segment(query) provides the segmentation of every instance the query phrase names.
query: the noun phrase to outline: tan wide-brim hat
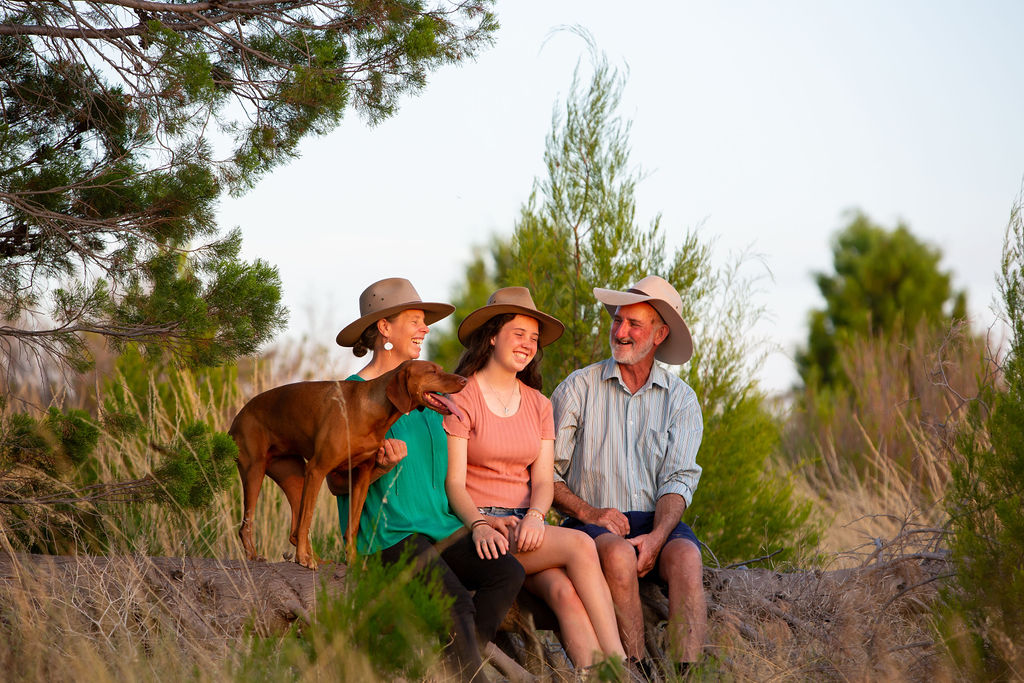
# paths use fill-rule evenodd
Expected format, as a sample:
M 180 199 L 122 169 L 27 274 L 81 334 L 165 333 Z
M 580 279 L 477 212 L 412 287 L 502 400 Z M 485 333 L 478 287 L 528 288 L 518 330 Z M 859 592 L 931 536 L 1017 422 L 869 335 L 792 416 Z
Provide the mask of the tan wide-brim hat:
M 690 332 L 682 317 L 682 301 L 680 295 L 670 283 L 658 276 L 648 276 L 635 284 L 625 292 L 599 288 L 593 290 L 595 296 L 606 308 L 613 317 L 617 307 L 646 302 L 656 309 L 670 330 L 669 335 L 656 351 L 655 358 L 667 364 L 678 365 L 685 363 L 692 357 L 693 345 Z
M 507 287 L 495 291 L 490 297 L 486 305 L 473 311 L 463 320 L 458 329 L 458 337 L 464 347 L 474 332 L 495 316 L 507 313 L 521 314 L 537 319 L 539 323 L 539 345 L 543 347 L 557 340 L 564 333 L 564 325 L 557 319 L 538 310 L 534 303 L 529 290 L 525 287 Z
M 406 278 L 387 278 L 374 283 L 365 289 L 359 297 L 360 317 L 340 331 L 336 338 L 338 344 L 345 347 L 353 347 L 368 327 L 380 320 L 401 311 L 411 309 L 422 310 L 424 314 L 424 323 L 430 325 L 450 315 L 456 309 L 452 305 L 445 303 L 423 301 L 411 283 Z

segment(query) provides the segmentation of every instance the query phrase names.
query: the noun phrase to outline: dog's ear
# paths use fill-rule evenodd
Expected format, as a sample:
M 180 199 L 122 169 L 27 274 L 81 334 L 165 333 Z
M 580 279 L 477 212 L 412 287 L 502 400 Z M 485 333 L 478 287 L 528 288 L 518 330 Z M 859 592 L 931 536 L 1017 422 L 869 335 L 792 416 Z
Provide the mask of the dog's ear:
M 395 374 L 387 384 L 385 391 L 388 398 L 403 415 L 408 414 L 417 403 L 414 399 L 409 390 L 408 383 L 410 371 L 410 367 L 407 362 Z

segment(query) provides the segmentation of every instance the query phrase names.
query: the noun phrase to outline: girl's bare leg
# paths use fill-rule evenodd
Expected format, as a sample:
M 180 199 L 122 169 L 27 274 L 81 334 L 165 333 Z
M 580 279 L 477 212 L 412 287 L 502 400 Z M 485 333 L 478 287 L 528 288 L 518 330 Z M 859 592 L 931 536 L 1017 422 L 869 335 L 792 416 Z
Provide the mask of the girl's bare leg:
M 570 659 L 577 668 L 591 666 L 594 662 L 594 653 L 602 650 L 586 609 L 567 575 L 562 568 L 552 568 L 527 576 L 524 586 L 547 603 L 557 617 L 561 633 L 563 645 Z
M 619 635 L 611 596 L 593 540 L 581 531 L 554 526 L 546 528 L 543 542 L 538 549 L 516 555 L 528 575 L 555 567 L 563 567 L 588 615 L 602 652 L 607 656 L 626 657 Z

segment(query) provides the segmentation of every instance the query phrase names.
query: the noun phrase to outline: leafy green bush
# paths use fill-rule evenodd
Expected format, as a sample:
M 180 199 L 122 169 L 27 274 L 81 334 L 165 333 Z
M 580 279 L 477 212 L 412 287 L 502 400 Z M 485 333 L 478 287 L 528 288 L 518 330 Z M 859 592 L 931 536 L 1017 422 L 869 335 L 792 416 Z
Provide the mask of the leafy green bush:
M 1005 242 L 999 283 L 1004 317 L 1012 334 L 1002 366 L 1003 390 L 989 382 L 970 407 L 968 427 L 959 434 L 955 444 L 960 457 L 953 460 L 947 502 L 955 535 L 952 546 L 957 572 L 956 589 L 949 592 L 950 602 L 967 627 L 953 636 L 953 653 L 964 664 L 978 663 L 984 669 L 970 674 L 994 680 L 1019 676 L 1024 669 L 1024 647 L 1020 643 L 1020 634 L 1024 632 L 1024 224 L 1020 199 L 1012 212 Z
M 312 672 L 342 680 L 365 680 L 375 676 L 383 680 L 393 680 L 398 677 L 421 680 L 437 662 L 450 624 L 451 597 L 444 593 L 438 576 L 417 574 L 408 558 L 387 567 L 371 555 L 348 569 L 345 593 L 331 597 L 323 591 L 319 593 L 312 626 L 297 625 L 282 639 L 253 638 L 251 652 L 240 660 L 234 678 L 249 681 L 269 681 L 290 680 Z
M 182 508 L 200 508 L 209 504 L 216 492 L 225 489 L 236 477 L 235 463 L 238 453 L 237 446 L 230 436 L 221 432 L 214 432 L 204 423 L 192 422 L 183 429 L 180 436 L 169 446 L 163 449 L 165 454 L 164 463 L 153 473 L 157 480 L 163 483 L 162 498 L 174 502 Z
M 40 470 L 51 476 L 57 476 L 62 472 L 66 472 L 85 462 L 95 448 L 101 431 L 86 412 L 74 409 L 63 412 L 52 406 L 42 419 L 37 419 L 26 413 L 13 413 L 6 415 L 0 424 L 0 469 L 5 470 L 17 465 Z

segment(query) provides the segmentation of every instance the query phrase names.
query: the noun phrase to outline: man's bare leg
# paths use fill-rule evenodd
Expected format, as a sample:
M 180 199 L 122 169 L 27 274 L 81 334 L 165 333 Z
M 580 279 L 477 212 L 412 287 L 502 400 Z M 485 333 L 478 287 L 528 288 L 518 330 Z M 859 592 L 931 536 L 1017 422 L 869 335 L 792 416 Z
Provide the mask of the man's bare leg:
M 640 659 L 646 657 L 643 623 L 643 616 L 639 592 L 637 572 L 637 556 L 633 545 L 621 537 L 608 532 L 597 537 L 595 542 L 614 605 L 619 632 L 627 658 Z
M 700 550 L 689 540 L 678 538 L 670 541 L 664 546 L 659 561 L 659 569 L 661 576 L 669 585 L 669 616 L 668 649 L 671 656 L 678 662 L 696 662 L 700 660 L 703 649 L 707 627 L 707 606 L 702 577 L 703 566 Z

